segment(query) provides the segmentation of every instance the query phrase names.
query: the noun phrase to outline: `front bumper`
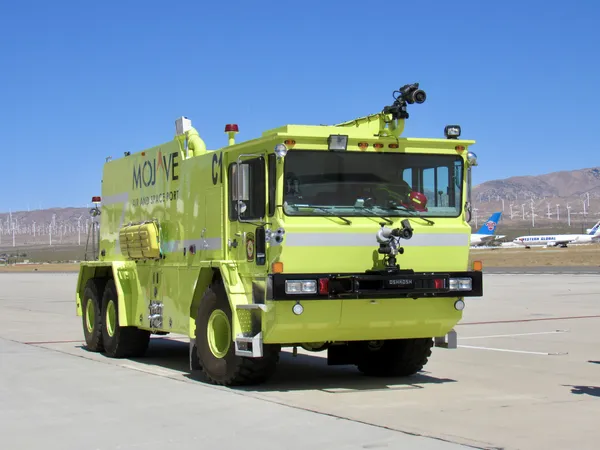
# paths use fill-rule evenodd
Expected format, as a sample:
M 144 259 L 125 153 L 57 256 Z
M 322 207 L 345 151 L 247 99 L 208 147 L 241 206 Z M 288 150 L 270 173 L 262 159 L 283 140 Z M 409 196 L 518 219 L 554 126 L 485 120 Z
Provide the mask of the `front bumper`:
M 362 273 L 314 274 L 274 274 L 269 277 L 266 300 L 321 300 L 368 299 L 420 298 L 459 297 L 477 297 L 483 295 L 482 272 L 476 271 L 446 272 L 415 272 L 411 270 L 405 270 L 398 272 L 387 272 L 383 271 Z M 316 292 L 300 292 L 292 293 L 286 292 L 286 283 L 295 280 L 316 281 Z M 452 289 L 451 286 L 458 284 L 451 279 L 471 279 L 471 287 L 467 290 Z

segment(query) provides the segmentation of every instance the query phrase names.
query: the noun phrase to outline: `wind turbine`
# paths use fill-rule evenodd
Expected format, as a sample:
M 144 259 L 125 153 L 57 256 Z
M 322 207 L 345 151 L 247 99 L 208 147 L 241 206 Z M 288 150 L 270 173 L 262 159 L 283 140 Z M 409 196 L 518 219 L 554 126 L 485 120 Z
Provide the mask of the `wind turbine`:
M 80 247 L 81 243 L 81 225 L 80 220 L 81 222 L 82 215 L 81 215 L 77 218 L 78 226 L 78 244 Z

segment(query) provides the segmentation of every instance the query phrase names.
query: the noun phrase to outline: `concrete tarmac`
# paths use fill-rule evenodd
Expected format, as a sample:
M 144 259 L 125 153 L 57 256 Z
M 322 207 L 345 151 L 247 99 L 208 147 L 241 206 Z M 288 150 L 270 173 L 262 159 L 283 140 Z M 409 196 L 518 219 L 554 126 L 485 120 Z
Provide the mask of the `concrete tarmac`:
M 203 384 L 187 371 L 187 340 L 176 336 L 154 337 L 147 356 L 136 360 L 117 360 L 84 350 L 80 317 L 75 316 L 74 296 L 75 274 L 36 274 L 0 274 L 0 432 L 7 449 L 113 449 L 204 448 L 209 445 L 219 448 L 293 449 L 316 445 L 330 449 L 363 448 L 443 449 L 464 448 L 548 449 L 597 449 L 600 435 L 597 419 L 600 415 L 600 288 L 598 275 L 485 274 L 483 298 L 468 299 L 462 323 L 458 326 L 459 348 L 455 350 L 436 349 L 422 374 L 406 379 L 376 379 L 363 376 L 353 367 L 327 367 L 322 353 L 283 354 L 277 375 L 266 385 L 236 390 Z
M 489 267 L 485 268 L 485 272 L 491 274 L 564 274 L 587 275 L 600 275 L 600 266 L 535 266 L 533 267 Z

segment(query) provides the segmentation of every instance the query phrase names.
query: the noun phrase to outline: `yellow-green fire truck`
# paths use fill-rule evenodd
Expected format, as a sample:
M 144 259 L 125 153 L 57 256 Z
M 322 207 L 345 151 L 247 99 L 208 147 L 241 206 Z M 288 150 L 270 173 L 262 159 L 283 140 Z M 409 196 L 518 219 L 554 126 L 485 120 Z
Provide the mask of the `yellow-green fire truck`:
M 92 239 L 95 256 L 81 264 L 76 289 L 77 314 L 81 316 L 87 349 L 118 358 L 143 356 L 153 335 L 182 334 L 190 337 L 190 370 L 197 370 L 208 382 L 225 385 L 263 383 L 274 373 L 282 347 L 327 352 L 328 365 L 353 364 L 364 374 L 378 376 L 408 376 L 421 370 L 428 360 L 433 346 L 456 348 L 455 325 L 461 320 L 465 297 L 483 296 L 481 264 L 469 268 L 471 167 L 477 164 L 475 154 L 468 149 L 475 141 L 460 139 L 460 125 L 446 125 L 443 138 L 401 138 L 408 115 L 407 104 L 424 103 L 426 95 L 416 82 L 395 90 L 393 103 L 374 114 L 332 126 L 288 125 L 266 131 L 258 138 L 236 143 L 237 124 L 227 124 L 228 146 L 210 152 L 187 117 L 176 119 L 174 140 L 106 162 L 103 169 L 101 194 L 91 212 L 98 224 L 98 235 Z

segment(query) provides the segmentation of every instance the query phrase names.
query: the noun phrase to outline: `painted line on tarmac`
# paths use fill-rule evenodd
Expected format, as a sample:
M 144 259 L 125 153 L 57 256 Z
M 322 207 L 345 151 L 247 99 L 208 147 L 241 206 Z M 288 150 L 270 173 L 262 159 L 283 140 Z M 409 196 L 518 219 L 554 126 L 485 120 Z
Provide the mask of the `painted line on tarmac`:
M 400 433 L 405 435 L 419 437 L 463 446 L 475 449 L 501 450 L 503 448 L 488 443 L 484 447 L 482 442 L 460 436 L 433 435 L 430 431 L 420 431 L 406 430 L 399 427 L 389 426 L 340 414 L 332 413 L 305 406 L 289 403 L 277 398 L 272 398 L 261 395 L 261 391 L 239 391 L 223 386 L 201 383 L 187 379 L 179 371 L 171 372 L 151 370 L 144 370 L 139 367 L 132 366 L 128 367 L 108 359 L 104 360 L 91 358 L 83 354 L 70 353 L 56 348 L 38 347 L 40 349 L 82 359 L 94 363 L 104 364 L 126 370 L 133 370 L 147 375 L 198 386 L 204 388 L 278 405 L 291 409 L 309 412 L 321 416 L 330 417 L 336 419 Z M 26 344 L 23 342 L 6 338 L 0 338 L 18 344 Z
M 49 344 L 78 343 L 82 343 L 85 341 L 81 340 L 59 340 L 57 341 L 35 341 L 21 342 L 22 344 L 31 345 L 40 345 Z
M 574 276 L 585 275 L 598 275 L 598 272 L 591 272 L 587 271 L 581 272 L 554 271 L 541 271 L 537 272 L 531 271 L 496 271 L 492 272 L 484 272 L 484 275 L 488 276 L 492 275 L 524 275 L 528 276 L 549 275 L 570 275 Z
M 506 352 L 515 353 L 528 354 L 548 356 L 557 356 L 568 355 L 567 351 L 563 353 L 539 352 L 507 349 L 495 348 L 476 346 L 472 346 L 458 345 L 459 348 L 476 349 L 493 351 Z
M 600 318 L 600 315 L 587 315 L 585 316 L 573 316 L 553 317 L 547 318 L 525 319 L 518 319 L 504 320 L 492 321 L 470 322 L 458 323 L 457 326 L 466 325 L 485 325 L 490 324 L 513 323 L 519 323 L 530 322 L 543 321 L 564 320 L 585 319 L 596 318 Z
M 525 333 L 505 334 L 497 335 L 479 336 L 459 337 L 458 340 L 481 339 L 491 338 L 512 337 L 523 336 L 540 335 L 553 334 L 562 333 L 566 333 L 570 330 L 553 330 L 555 331 L 537 332 Z

